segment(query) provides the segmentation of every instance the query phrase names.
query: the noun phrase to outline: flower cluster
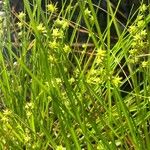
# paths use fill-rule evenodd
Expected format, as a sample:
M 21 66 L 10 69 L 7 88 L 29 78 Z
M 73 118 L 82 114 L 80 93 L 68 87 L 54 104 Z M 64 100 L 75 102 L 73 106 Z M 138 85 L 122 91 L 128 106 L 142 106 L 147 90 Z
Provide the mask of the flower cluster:
M 116 87 L 118 87 L 121 83 L 122 77 L 116 76 L 114 76 L 112 80 L 113 85 Z
M 3 116 L 2 118 L 1 116 L 1 121 L 4 123 L 8 124 L 10 122 L 10 118 L 12 114 L 12 112 L 10 110 L 6 109 L 5 111 L 4 109 Z
M 70 53 L 71 49 L 69 46 L 70 45 L 65 44 L 65 42 L 64 42 L 66 30 L 68 29 L 69 25 L 68 21 L 66 19 L 62 18 L 60 20 L 59 16 L 54 22 L 53 26 L 52 27 L 50 40 L 48 45 L 50 50 L 49 51 L 49 59 L 51 64 L 59 61 L 58 60 L 58 59 L 62 59 L 60 61 L 64 58 L 60 57 L 60 55 L 65 54 L 69 55 L 68 54 Z M 57 56 L 59 57 L 56 57 Z
M 19 29 L 23 29 L 22 28 L 25 22 L 25 18 L 26 14 L 24 12 L 20 12 L 17 17 L 18 17 L 19 21 L 18 23 L 17 21 L 17 24 L 19 28 Z
M 94 69 L 94 68 L 90 70 L 87 76 L 87 83 L 95 85 L 100 84 L 101 84 L 105 81 L 104 77 L 105 79 L 105 75 L 106 73 L 105 68 Z
M 65 32 L 69 25 L 67 21 L 68 20 L 57 18 L 54 22 L 52 29 L 51 36 L 52 39 L 50 40 L 49 45 L 50 49 L 54 50 L 54 51 L 58 49 L 60 46 L 64 38 L 64 36 Z M 55 6 L 51 3 L 52 4 L 47 5 L 48 11 L 51 11 L 49 12 L 53 13 L 57 11 L 57 7 Z M 66 51 L 66 46 L 65 49 Z
M 96 50 L 96 55 L 94 61 L 94 65 L 90 70 L 88 73 L 87 78 L 87 82 L 91 84 L 98 84 L 96 83 L 102 84 L 105 80 L 106 75 L 105 77 L 106 72 L 105 67 L 104 61 L 105 63 L 106 54 L 106 50 L 101 49 L 101 47 Z
M 5 134 L 1 135 L 1 143 L 0 141 L 1 147 L 8 145 L 7 146 L 7 148 L 10 149 L 11 149 L 11 148 L 8 143 L 8 142 L 10 139 L 14 142 L 13 143 L 17 145 L 18 144 L 17 139 L 14 135 L 15 132 L 14 131 L 13 124 L 14 126 L 13 122 L 14 124 L 14 118 L 13 113 L 10 109 L 6 108 L 3 112 L 0 112 L 0 125 L 1 123 L 0 127 L 0 131 L 2 129 Z
M 57 7 L 51 3 L 47 5 L 47 8 L 50 13 L 53 13 L 57 11 Z
M 47 33 L 46 28 L 43 24 L 44 23 L 40 23 L 37 27 L 37 29 L 39 32 L 40 33 Z
M 60 145 L 61 146 L 57 146 L 56 150 L 66 150 L 66 148 L 64 148 L 64 147 Z
M 26 113 L 28 118 L 32 115 L 32 112 L 34 108 L 34 104 L 32 102 L 28 102 L 25 106 Z
M 26 18 L 26 14 L 24 12 L 20 12 L 17 17 L 19 21 L 17 22 L 17 26 L 19 29 L 18 35 L 20 39 L 23 35 L 27 34 L 26 33 L 25 29 L 24 31 L 26 24 L 26 20 L 25 22 Z M 21 45 L 21 44 L 20 43 L 20 45 Z
M 146 5 L 144 4 L 140 7 L 139 14 L 139 16 L 138 14 L 136 21 L 135 19 L 135 24 L 129 27 L 129 32 L 131 35 L 133 39 L 131 46 L 131 48 L 129 52 L 130 55 L 129 56 L 130 59 L 129 59 L 131 63 L 135 63 L 136 64 L 140 62 L 141 61 L 140 56 L 145 54 L 148 47 L 147 32 L 145 26 L 144 14 L 147 9 Z
M 67 21 L 67 20 L 64 19 L 60 20 L 59 18 L 54 22 L 56 23 L 54 23 L 56 27 L 62 28 L 64 30 L 69 27 L 69 25 Z
M 85 15 L 89 20 L 92 25 L 94 21 L 94 18 L 91 12 L 87 7 L 84 12 Z
M 97 55 L 96 59 L 97 57 L 96 61 L 98 61 L 95 63 L 99 64 L 103 62 L 105 58 L 106 54 L 106 50 L 102 50 L 100 47 L 97 51 Z

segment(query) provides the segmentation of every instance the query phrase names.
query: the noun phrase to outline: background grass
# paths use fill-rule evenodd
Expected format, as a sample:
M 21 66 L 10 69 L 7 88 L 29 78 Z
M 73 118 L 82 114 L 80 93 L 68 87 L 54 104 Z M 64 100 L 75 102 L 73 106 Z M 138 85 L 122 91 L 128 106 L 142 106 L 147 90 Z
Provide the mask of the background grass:
M 134 14 L 129 17 L 127 23 L 123 26 L 121 21 L 116 16 L 121 0 L 118 1 L 118 4 L 114 9 L 110 1 L 107 2 L 107 27 L 102 31 L 97 15 L 97 11 L 102 7 L 93 5 L 92 0 L 74 2 L 73 0 L 68 1 L 64 1 L 61 11 L 58 5 L 47 2 L 46 10 L 43 11 L 41 7 L 41 0 L 34 1 L 34 7 L 26 0 L 24 0 L 24 10 L 25 16 L 10 11 L 8 1 L 5 0 L 4 9 L 6 16 L 5 26 L 1 32 L 0 53 L 0 145 L 0 149 L 80 149 L 96 149 L 100 150 L 115 149 L 133 149 L 137 150 L 150 149 L 149 121 L 150 117 L 149 108 L 150 93 L 149 84 L 150 80 L 149 75 L 149 29 L 148 25 L 150 20 L 149 11 L 149 5 L 146 6 L 141 3 L 141 7 Z M 84 43 L 80 43 L 80 34 L 79 30 L 86 33 L 87 37 Z M 72 27 L 72 35 L 68 35 L 69 27 Z M 11 16 L 12 13 L 17 19 L 15 22 Z M 112 38 L 113 35 L 118 39 L 114 42 Z M 79 12 L 74 20 L 74 13 Z M 16 37 L 13 41 L 11 36 Z M 92 47 L 87 45 L 92 43 Z M 135 19 L 133 22 L 133 15 Z M 80 24 L 84 21 L 84 24 Z

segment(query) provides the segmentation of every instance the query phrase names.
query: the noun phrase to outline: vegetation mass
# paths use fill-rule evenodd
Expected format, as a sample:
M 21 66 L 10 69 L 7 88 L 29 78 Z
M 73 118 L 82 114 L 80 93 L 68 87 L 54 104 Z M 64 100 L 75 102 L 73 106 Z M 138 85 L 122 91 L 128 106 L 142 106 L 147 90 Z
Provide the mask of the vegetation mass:
M 17 150 L 21 149 L 34 150 L 47 150 L 51 149 L 62 150 L 82 150 L 113 150 L 117 149 L 124 150 L 150 150 L 150 110 L 150 59 L 149 55 L 150 41 L 150 31 L 149 27 L 150 19 L 149 6 L 141 2 L 140 6 L 134 13 L 130 13 L 125 24 L 117 16 L 121 0 L 118 0 L 117 6 L 113 7 L 112 3 L 108 0 L 105 12 L 107 24 L 104 30 L 100 24 L 100 18 L 97 17 L 97 12 L 103 8 L 93 4 L 91 0 L 79 0 L 75 3 L 71 0 L 68 2 L 64 1 L 61 10 L 56 3 L 46 1 L 45 11 L 41 7 L 41 0 L 35 0 L 32 7 L 28 0 L 24 0 L 24 10 L 18 13 L 10 10 L 9 1 L 4 0 L 3 9 L 6 17 L 0 16 L 0 150 L 8 149 Z M 87 40 L 81 43 L 79 39 L 81 34 L 86 32 Z M 72 19 L 76 13 L 76 21 Z M 84 20 L 85 27 L 80 24 Z

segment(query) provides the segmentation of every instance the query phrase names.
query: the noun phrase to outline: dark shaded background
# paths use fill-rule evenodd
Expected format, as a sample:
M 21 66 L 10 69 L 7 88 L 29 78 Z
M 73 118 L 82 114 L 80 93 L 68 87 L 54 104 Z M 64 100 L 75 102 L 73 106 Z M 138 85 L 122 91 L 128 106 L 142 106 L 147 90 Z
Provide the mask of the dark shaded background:
M 119 20 L 121 28 L 126 25 L 127 20 L 130 14 L 131 17 L 132 15 L 137 9 L 140 6 L 141 0 L 122 0 L 119 6 L 119 10 L 116 15 L 118 20 Z M 97 5 L 94 7 L 96 11 L 97 8 L 97 17 L 99 21 L 100 28 L 102 31 L 102 32 L 106 29 L 107 23 L 107 0 L 92 0 L 93 4 Z M 17 12 L 23 11 L 24 6 L 23 1 L 24 0 L 10 0 L 10 6 L 13 12 Z M 77 37 L 79 38 L 76 40 L 80 43 L 86 42 L 88 37 L 87 33 L 81 32 L 79 31 L 76 36 Z M 57 3 L 58 11 L 61 10 L 62 6 L 62 5 L 66 0 L 51 0 L 53 3 Z M 77 19 L 80 8 L 78 7 L 71 20 L 72 21 L 75 23 Z M 118 0 L 110 0 L 111 4 L 112 2 L 112 7 L 114 10 L 118 3 Z M 70 39 L 71 34 L 72 36 L 73 27 L 70 26 L 68 32 L 68 39 Z M 86 25 L 84 19 L 81 19 L 80 24 L 81 26 L 86 28 Z M 45 0 L 42 0 L 41 5 L 41 6 L 44 12 L 45 9 Z M 113 26 L 112 26 L 111 30 L 114 32 L 111 32 L 113 37 L 115 37 L 115 30 Z M 33 6 L 34 8 L 34 4 L 33 1 L 35 0 L 29 0 L 32 8 Z M 73 5 L 80 0 L 74 0 L 72 4 Z M 70 2 L 70 0 L 68 0 L 67 1 L 65 8 Z M 148 0 L 145 0 L 145 3 L 148 3 Z M 101 9 L 99 9 L 96 6 L 100 8 L 103 8 Z M 14 15 L 13 18 L 14 20 Z M 134 19 L 133 20 L 134 22 Z M 96 33 L 96 30 L 95 31 Z

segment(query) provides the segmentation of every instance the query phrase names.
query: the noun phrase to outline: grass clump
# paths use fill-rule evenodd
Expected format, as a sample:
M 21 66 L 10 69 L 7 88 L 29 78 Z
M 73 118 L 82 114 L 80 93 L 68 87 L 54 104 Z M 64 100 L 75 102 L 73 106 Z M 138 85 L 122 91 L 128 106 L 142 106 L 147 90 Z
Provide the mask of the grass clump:
M 149 121 L 150 117 L 149 108 L 150 92 L 149 81 L 149 29 L 148 25 L 150 20 L 149 11 L 149 6 L 142 3 L 134 16 L 137 16 L 135 21 L 131 22 L 133 16 L 129 17 L 125 25 L 117 18 L 117 14 L 121 0 L 114 9 L 110 1 L 107 2 L 106 17 L 107 21 L 106 28 L 103 30 L 101 24 L 97 15 L 101 5 L 95 5 L 91 0 L 83 1 L 63 1 L 62 9 L 56 4 L 51 2 L 46 4 L 45 11 L 41 7 L 41 0 L 33 1 L 34 7 L 26 0 L 24 0 L 24 11 L 19 13 L 12 12 L 16 19 L 12 20 L 9 6 L 7 0 L 5 0 L 4 8 L 6 15 L 5 27 L 1 33 L 0 49 L 0 114 L 0 149 L 54 149 L 58 150 L 73 149 L 86 149 L 90 150 L 95 149 L 101 150 L 114 149 L 134 149 L 138 150 L 149 149 L 149 143 L 150 139 L 149 130 Z M 84 38 L 83 43 L 80 43 L 81 37 Z M 118 39 L 113 42 L 112 36 Z M 79 12 L 74 19 L 77 10 Z

